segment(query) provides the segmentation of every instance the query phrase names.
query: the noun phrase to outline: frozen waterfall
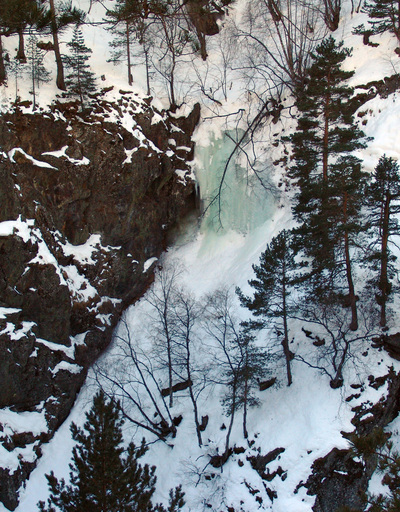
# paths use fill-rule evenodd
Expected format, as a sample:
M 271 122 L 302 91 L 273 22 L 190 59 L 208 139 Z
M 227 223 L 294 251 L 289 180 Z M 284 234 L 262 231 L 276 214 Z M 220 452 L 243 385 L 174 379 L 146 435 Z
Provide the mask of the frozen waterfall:
M 248 233 L 260 226 L 273 215 L 276 207 L 273 195 L 270 190 L 274 187 L 267 180 L 266 173 L 258 171 L 257 175 L 248 163 L 246 155 L 242 148 L 237 148 L 234 155 L 230 157 L 238 141 L 244 132 L 236 130 L 227 130 L 219 137 L 210 133 L 208 146 L 197 144 L 195 155 L 195 171 L 199 186 L 201 205 L 201 209 L 204 214 L 201 227 L 202 231 L 215 232 L 232 230 L 242 233 Z M 220 200 L 216 199 L 221 180 L 226 164 L 230 158 L 221 191 Z

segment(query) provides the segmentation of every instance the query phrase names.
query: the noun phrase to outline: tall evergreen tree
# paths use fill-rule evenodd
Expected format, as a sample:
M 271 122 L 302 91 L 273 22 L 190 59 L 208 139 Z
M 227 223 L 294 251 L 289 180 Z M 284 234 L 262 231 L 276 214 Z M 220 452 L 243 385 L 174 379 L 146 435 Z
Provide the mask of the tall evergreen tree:
M 329 184 L 329 201 L 331 205 L 331 219 L 333 239 L 335 247 L 335 262 L 340 280 L 340 273 L 344 274 L 345 291 L 342 303 L 351 308 L 351 316 L 350 329 L 354 331 L 358 329 L 357 297 L 353 275 L 352 263 L 355 259 L 351 254 L 357 246 L 359 235 L 366 230 L 366 225 L 361 212 L 365 199 L 365 191 L 368 175 L 362 171 L 360 161 L 353 156 L 339 157 L 337 164 L 332 166 Z
M 298 279 L 297 272 L 298 267 L 294 258 L 294 252 L 291 246 L 291 233 L 284 230 L 274 238 L 261 255 L 259 265 L 252 265 L 256 277 L 248 282 L 255 291 L 253 297 L 247 297 L 237 288 L 237 292 L 242 305 L 250 310 L 255 316 L 264 317 L 270 319 L 280 337 L 286 364 L 288 386 L 292 384 L 291 362 L 293 355 L 289 347 L 289 338 L 288 319 L 293 311 L 293 304 L 291 298 L 293 288 Z
M 44 0 L 46 4 L 46 9 L 38 24 L 38 29 L 50 32 L 53 38 L 52 49 L 54 52 L 57 69 L 56 85 L 61 90 L 66 90 L 66 86 L 64 76 L 64 66 L 60 47 L 59 36 L 65 28 L 72 24 L 82 23 L 85 17 L 85 13 L 83 11 L 72 6 L 72 1 L 50 0 Z
M 45 51 L 38 47 L 38 39 L 36 35 L 31 35 L 28 40 L 27 52 L 27 56 L 29 67 L 29 72 L 31 80 L 31 85 L 32 87 L 30 92 L 33 96 L 33 108 L 37 107 L 36 106 L 36 90 L 40 85 L 41 83 L 45 83 L 50 81 L 51 73 L 45 68 L 44 63 Z
M 364 146 L 360 141 L 364 135 L 355 124 L 353 118 L 353 112 L 349 100 L 353 94 L 353 88 L 347 86 L 345 82 L 354 75 L 354 71 L 344 71 L 341 67 L 344 60 L 351 55 L 351 50 L 343 47 L 343 42 L 336 43 L 331 35 L 320 44 L 312 55 L 313 62 L 308 71 L 306 87 L 302 90 L 298 91 L 296 105 L 300 113 L 297 130 L 289 139 L 293 145 L 293 154 L 296 163 L 291 170 L 291 174 L 301 187 L 322 180 L 327 182 L 330 162 L 338 154 L 347 153 Z
M 386 305 L 392 290 L 392 285 L 390 281 L 394 274 L 393 262 L 397 258 L 391 253 L 389 245 L 392 236 L 400 233 L 399 225 L 396 215 L 400 213 L 400 172 L 398 162 L 384 154 L 380 159 L 374 171 L 371 184 L 367 190 L 367 201 L 369 208 L 368 224 L 374 238 L 369 259 L 378 273 L 378 277 L 374 282 L 378 289 L 377 301 L 380 306 L 380 327 L 386 327 Z
M 59 481 L 52 471 L 47 477 L 50 493 L 47 503 L 39 502 L 39 510 L 44 512 L 166 512 L 161 505 L 153 505 L 151 500 L 156 482 L 155 467 L 150 467 L 146 464 L 142 466 L 137 460 L 147 451 L 143 441 L 139 448 L 130 442 L 124 459 L 122 431 L 123 421 L 120 417 L 118 405 L 112 401 L 107 401 L 103 392 L 99 392 L 94 398 L 92 409 L 86 415 L 86 421 L 82 430 L 73 423 L 71 427 L 72 437 L 77 443 L 73 450 L 69 485 L 63 479 Z M 170 493 L 170 504 L 168 512 L 177 512 L 184 504 L 182 491 L 179 487 Z
M 340 157 L 342 163 L 347 159 L 346 172 L 350 172 L 349 164 L 356 170 L 360 165 L 360 160 L 351 154 L 354 150 L 365 147 L 365 137 L 354 121 L 354 109 L 350 100 L 354 90 L 345 83 L 355 73 L 341 69 L 342 62 L 352 53 L 349 49 L 343 47 L 343 43 L 338 43 L 330 36 L 320 44 L 312 55 L 313 62 L 308 72 L 308 80 L 305 89 L 298 92 L 296 104 L 300 114 L 296 133 L 286 139 L 292 143 L 295 164 L 290 170 L 290 175 L 295 181 L 299 188 L 293 211 L 301 226 L 297 229 L 299 247 L 311 261 L 310 277 L 313 283 L 313 295 L 319 299 L 332 293 L 337 265 L 335 254 L 338 240 L 334 222 L 335 212 L 330 195 L 335 188 L 332 186 L 337 177 L 337 172 L 332 170 L 340 168 L 337 164 Z
M 84 104 L 84 98 L 89 93 L 95 92 L 96 88 L 96 80 L 94 74 L 87 63 L 90 57 L 92 50 L 87 47 L 84 42 L 84 38 L 81 30 L 77 24 L 74 29 L 72 40 L 67 45 L 70 49 L 70 54 L 63 59 L 71 72 L 67 75 L 65 83 L 70 93 L 79 97 L 83 109 Z

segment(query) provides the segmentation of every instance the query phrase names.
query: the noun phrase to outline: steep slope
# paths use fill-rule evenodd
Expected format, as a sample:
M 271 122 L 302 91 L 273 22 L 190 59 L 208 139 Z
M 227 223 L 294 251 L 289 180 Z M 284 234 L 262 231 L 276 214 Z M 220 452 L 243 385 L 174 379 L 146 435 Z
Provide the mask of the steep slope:
M 197 106 L 188 118 L 171 117 L 152 108 L 150 100 L 143 100 L 126 93 L 107 100 L 103 94 L 95 100 L 87 111 L 81 112 L 77 103 L 58 103 L 48 112 L 32 113 L 22 104 L 0 118 L 1 175 L 0 210 L 0 313 L 1 319 L 0 408 L 25 413 L 26 424 L 16 428 L 2 419 L 1 452 L 5 459 L 0 470 L 0 500 L 11 510 L 17 505 L 17 490 L 34 466 L 42 442 L 48 440 L 67 416 L 91 364 L 107 346 L 121 311 L 141 295 L 153 279 L 151 270 L 164 247 L 167 232 L 194 206 L 194 186 L 187 163 L 193 156 L 193 144 L 190 137 L 200 114 Z M 37 430 L 29 419 L 41 416 L 42 427 Z
M 224 465 L 217 466 L 225 443 L 228 419 L 221 401 L 226 393 L 219 374 L 198 400 L 201 416 L 209 418 L 202 448 L 197 446 L 192 410 L 187 389 L 175 393 L 173 417 L 183 416 L 175 437 L 162 442 L 149 435 L 150 450 L 145 461 L 158 465 L 158 499 L 165 502 L 169 488 L 182 483 L 186 496 L 185 510 L 301 512 L 335 512 L 339 505 L 361 506 L 359 490 L 381 490 L 378 476 L 369 483 L 377 461 L 372 457 L 365 466 L 350 453 L 348 434 L 356 429 L 363 436 L 376 426 L 395 431 L 399 424 L 399 363 L 382 349 L 388 340 L 397 343 L 399 297 L 395 296 L 388 337 L 375 342 L 354 338 L 342 388 L 334 390 L 329 386 L 329 353 L 321 351 L 319 340 L 306 333 L 309 326 L 299 321 L 290 322 L 291 350 L 297 355 L 293 363 L 294 384 L 286 388 L 281 365 L 273 363 L 269 369 L 274 386 L 255 393 L 261 404 L 249 410 L 249 439 L 243 438 L 241 410 L 237 415 L 231 435 L 231 454 Z M 164 267 L 176 260 L 186 268 L 178 282 L 199 299 L 221 287 L 249 291 L 247 281 L 253 277 L 252 267 L 267 244 L 282 229 L 292 227 L 291 202 L 294 190 L 285 174 L 290 150 L 281 141 L 296 126 L 296 114 L 290 92 L 283 88 L 278 103 L 271 101 L 270 115 L 265 116 L 247 147 L 242 145 L 233 158 L 231 152 L 255 115 L 259 96 L 264 100 L 272 91 L 263 82 L 258 90 L 245 90 L 253 80 L 239 71 L 246 63 L 239 43 L 226 49 L 230 29 L 228 20 L 220 38 L 208 44 L 209 59 L 203 66 L 195 60 L 196 72 L 213 75 L 208 88 L 205 80 L 189 91 L 202 89 L 205 108 L 197 135 L 196 172 L 205 206 L 214 195 L 227 160 L 232 159 L 222 196 L 223 228 L 218 221 L 218 209 L 211 209 L 200 233 L 195 225 L 189 226 L 186 235 L 161 259 Z M 83 371 L 73 375 L 74 364 L 84 365 L 73 357 L 71 346 L 89 363 L 103 334 L 112 331 L 105 315 L 128 304 L 139 292 L 129 276 L 133 268 L 145 287 L 152 279 L 146 272 L 160 251 L 162 235 L 157 244 L 140 236 L 138 249 L 134 238 L 128 243 L 123 227 L 126 219 L 135 233 L 148 232 L 147 219 L 153 220 L 154 192 L 164 190 L 159 176 L 144 195 L 149 207 L 142 216 L 128 207 L 103 204 L 93 179 L 96 200 L 92 202 L 90 188 L 79 173 L 73 190 L 85 191 L 76 204 L 68 189 L 53 195 L 49 206 L 57 233 L 36 238 L 38 248 L 42 237 L 54 253 L 62 275 L 74 298 L 72 307 L 78 328 L 67 327 L 74 340 L 54 361 L 49 358 L 43 364 L 52 367 L 56 377 L 51 377 L 67 398 L 79 388 L 70 389 L 72 379 L 81 379 Z M 398 60 L 394 38 L 388 34 L 377 37 L 378 47 L 363 46 L 362 37 L 352 35 L 353 27 L 366 20 L 365 14 L 355 12 L 351 2 L 343 2 L 339 26 L 333 36 L 354 48 L 352 57 L 346 60 L 345 68 L 357 70 L 350 84 L 356 87 L 357 121 L 371 139 L 360 155 L 367 171 L 372 171 L 383 152 L 398 159 L 400 150 L 397 134 L 399 127 Z M 108 131 L 130 141 L 129 145 L 107 138 L 106 153 L 93 156 L 93 146 L 107 116 L 101 106 L 95 129 L 77 118 L 71 125 L 74 143 L 65 138 L 36 152 L 33 147 L 21 147 L 17 139 L 6 148 L 6 163 L 10 171 L 5 177 L 11 191 L 15 183 L 12 177 L 14 162 L 38 170 L 41 161 L 56 168 L 60 159 L 73 168 L 96 157 L 101 168 L 103 155 L 107 160 L 106 177 L 116 157 L 122 169 L 136 159 L 130 134 L 107 124 Z M 72 443 L 69 431 L 69 421 L 81 422 L 94 388 L 84 385 L 75 408 L 50 443 L 42 446 L 43 456 L 21 494 L 20 512 L 34 512 L 38 500 L 47 497 L 46 473 L 54 469 L 58 478 L 67 477 Z M 36 440 L 47 428 L 37 410 L 30 411 L 32 437 L 22 435 L 21 416 L 6 408 L 1 419 L 4 426 L 4 446 L 15 449 L 2 455 L 17 484 L 6 481 L 4 504 L 14 508 L 16 491 L 20 481 L 15 458 L 22 457 L 28 470 Z M 136 344 L 152 350 L 150 295 L 128 310 L 116 333 L 123 338 L 126 325 Z M 201 367 L 214 364 L 210 337 L 200 329 L 195 333 L 197 362 Z M 15 229 L 14 244 L 29 240 L 33 207 L 22 218 L 2 227 L 6 235 Z M 120 254 L 126 242 L 121 279 L 112 271 L 105 282 L 95 271 L 106 268 L 115 253 Z M 104 367 L 123 369 L 117 340 L 101 361 Z M 267 329 L 257 337 L 258 347 L 280 348 L 273 329 Z M 62 333 L 70 314 L 62 312 L 54 326 L 44 317 L 43 329 L 50 338 L 53 327 Z M 23 323 L 15 329 L 4 322 L 12 337 L 29 337 L 38 327 Z M 97 338 L 89 352 L 79 344 L 89 322 L 102 323 L 84 339 Z M 269 194 L 263 194 L 253 185 L 258 179 L 249 164 L 254 157 Z M 232 25 L 246 15 L 246 2 L 237 2 L 231 10 Z M 10 291 L 9 318 L 21 314 L 17 294 Z M 108 103 L 112 117 L 126 127 L 124 108 L 130 108 L 122 96 L 120 117 Z M 168 148 L 142 127 L 145 137 L 169 157 Z M 58 184 L 55 170 L 48 167 L 40 171 L 52 186 Z M 144 432 L 128 423 L 125 436 L 139 439 Z M 368 272 L 359 267 L 356 280 L 360 287 L 369 279 Z M 47 200 L 32 187 L 27 188 L 34 204 Z M 168 384 L 165 369 L 159 369 L 155 379 L 165 388 Z M 103 174 L 98 178 L 102 189 L 114 190 L 114 182 L 105 180 Z M 171 146 L 186 154 L 189 141 L 177 141 Z M 21 257 L 20 274 L 36 252 Z M 235 305 L 238 320 L 246 320 L 248 313 Z M 153 291 L 159 290 L 162 275 L 158 273 Z M 79 149 L 83 138 L 89 142 L 86 152 Z M 108 234 L 102 239 L 89 236 L 102 233 L 98 225 Z M 32 351 L 33 345 L 26 349 L 22 367 Z M 31 280 L 25 294 L 36 293 Z M 191 186 L 182 189 L 182 194 L 192 196 Z M 27 178 L 17 186 L 29 186 L 32 180 Z M 167 128 L 168 138 L 179 130 Z M 179 160 L 174 169 L 186 171 Z M 48 308 L 54 303 L 54 294 L 48 298 Z M 51 278 L 61 288 L 50 266 Z M 122 173 L 126 183 L 137 185 Z M 111 300 L 97 300 L 97 293 Z M 175 198 L 175 186 L 167 192 Z M 69 120 L 68 108 L 61 116 Z M 25 317 L 41 326 L 37 318 Z M 92 384 L 98 376 L 90 372 Z M 122 297 L 125 303 L 111 304 Z M 133 418 L 141 419 L 132 407 Z M 4 199 L 12 206 L 16 199 Z M 132 288 L 124 292 L 125 281 Z M 147 157 L 138 162 L 145 167 Z M 51 412 L 49 399 L 45 409 Z

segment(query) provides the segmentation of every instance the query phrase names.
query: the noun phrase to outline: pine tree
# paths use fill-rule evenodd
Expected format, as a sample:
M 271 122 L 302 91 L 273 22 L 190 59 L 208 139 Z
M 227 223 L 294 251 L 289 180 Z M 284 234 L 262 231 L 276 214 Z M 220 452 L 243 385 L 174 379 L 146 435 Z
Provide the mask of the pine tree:
M 66 86 L 64 76 L 64 66 L 60 46 L 59 37 L 65 28 L 72 24 L 77 24 L 82 23 L 85 17 L 85 13 L 83 11 L 72 6 L 72 0 L 67 1 L 55 0 L 43 0 L 43 3 L 47 4 L 47 8 L 44 12 L 37 24 L 38 29 L 46 32 L 50 32 L 53 38 L 52 49 L 54 52 L 57 69 L 56 85 L 61 90 L 66 90 Z
M 72 40 L 66 45 L 70 48 L 70 52 L 69 56 L 64 58 L 67 66 L 71 72 L 67 75 L 65 83 L 70 93 L 79 97 L 83 109 L 84 104 L 84 99 L 87 94 L 92 93 L 96 91 L 96 80 L 94 74 L 87 63 L 90 57 L 92 50 L 85 46 L 84 39 L 82 32 L 77 24 L 74 29 Z
M 366 225 L 361 212 L 365 199 L 365 192 L 368 175 L 361 168 L 360 160 L 353 156 L 339 157 L 337 164 L 332 166 L 329 184 L 329 201 L 331 205 L 331 214 L 332 232 L 335 249 L 335 259 L 337 279 L 341 278 L 340 273 L 345 277 L 340 280 L 345 282 L 346 291 L 342 299 L 344 305 L 351 308 L 351 316 L 350 329 L 354 331 L 358 329 L 357 298 L 353 276 L 352 263 L 355 257 L 350 255 L 355 253 L 355 249 L 358 245 L 359 235 L 366 231 Z
M 46 83 L 50 81 L 51 73 L 44 67 L 44 58 L 46 52 L 38 47 L 38 39 L 35 35 L 31 35 L 28 40 L 27 55 L 30 72 L 31 84 L 32 86 L 31 93 L 33 96 L 33 108 L 37 107 L 36 106 L 36 88 L 40 86 L 41 83 Z
M 377 459 L 378 465 L 377 470 L 383 477 L 381 481 L 387 488 L 387 493 L 375 495 L 368 493 L 361 495 L 365 503 L 362 509 L 368 512 L 398 512 L 400 509 L 400 452 L 394 448 L 394 443 L 390 439 L 392 434 L 384 432 L 382 428 L 377 427 L 369 433 L 363 435 L 353 434 L 350 439 L 352 446 L 352 451 L 354 455 L 362 460 L 365 465 Z M 362 512 L 359 509 L 355 510 L 344 507 L 337 512 Z
M 110 25 L 109 29 L 114 35 L 114 39 L 111 43 L 112 53 L 110 61 L 116 63 L 125 60 L 127 61 L 128 79 L 129 86 L 133 84 L 132 69 L 132 51 L 131 46 L 134 40 L 140 43 L 143 49 L 145 59 L 147 83 L 147 93 L 150 94 L 150 68 L 149 59 L 150 45 L 148 39 L 148 28 L 150 21 L 154 16 L 158 17 L 163 16 L 166 12 L 167 0 L 117 0 L 113 9 L 108 9 L 106 13 L 106 20 Z
M 293 288 L 298 279 L 297 272 L 298 266 L 295 261 L 294 254 L 291 244 L 291 233 L 284 230 L 274 238 L 261 255 L 259 265 L 252 265 L 256 278 L 248 282 L 255 291 L 253 297 L 247 297 L 237 288 L 237 293 L 242 305 L 250 310 L 254 315 L 270 319 L 280 337 L 286 364 L 288 386 L 292 384 L 291 363 L 293 355 L 289 348 L 289 338 L 288 319 L 293 310 L 291 299 Z
M 364 3 L 363 12 L 367 13 L 371 19 L 367 22 L 370 24 L 372 34 L 380 34 L 388 31 L 394 34 L 400 43 L 400 3 L 396 0 L 371 0 Z
M 375 239 L 368 258 L 373 264 L 374 270 L 378 271 L 379 277 L 374 282 L 379 291 L 376 296 L 381 309 L 380 320 L 381 327 L 386 327 L 386 305 L 392 290 L 392 284 L 389 280 L 394 276 L 393 262 L 397 259 L 391 252 L 389 246 L 392 236 L 400 233 L 398 219 L 394 216 L 400 213 L 400 172 L 398 162 L 383 154 L 377 165 L 372 176 L 372 182 L 367 191 L 367 201 L 370 211 L 368 219 L 369 228 Z
M 127 60 L 128 82 L 130 86 L 133 83 L 132 68 L 132 50 L 131 46 L 136 36 L 136 26 L 139 21 L 141 11 L 139 2 L 133 3 L 126 0 L 116 0 L 115 8 L 106 10 L 106 21 L 110 23 L 109 29 L 115 37 L 110 45 L 112 49 L 110 61 L 115 64 L 123 60 Z
M 344 71 L 341 67 L 344 60 L 351 55 L 351 50 L 343 47 L 343 42 L 337 43 L 331 36 L 320 44 L 312 55 L 313 62 L 308 71 L 306 88 L 298 92 L 296 104 L 300 114 L 297 130 L 289 139 L 293 145 L 293 153 L 296 163 L 291 170 L 291 174 L 296 180 L 300 186 L 317 181 L 327 181 L 330 161 L 338 154 L 348 153 L 364 146 L 361 140 L 364 135 L 358 128 L 353 119 L 353 110 L 349 101 L 353 93 L 353 89 L 344 83 L 354 75 L 354 71 Z
M 161 505 L 153 505 L 151 499 L 155 489 L 156 478 L 154 466 L 140 465 L 138 460 L 147 450 L 143 440 L 140 448 L 130 443 L 124 456 L 122 431 L 123 421 L 120 417 L 118 405 L 111 400 L 107 401 L 104 394 L 101 390 L 94 398 L 92 409 L 86 415 L 86 421 L 82 430 L 73 423 L 71 427 L 72 437 L 77 443 L 73 450 L 72 461 L 70 465 L 70 485 L 63 480 L 59 481 L 52 471 L 47 477 L 50 493 L 47 503 L 39 502 L 39 510 L 44 512 L 167 512 Z M 167 511 L 175 512 L 183 506 L 183 494 L 180 487 L 170 492 L 170 506 Z
M 355 73 L 341 69 L 342 63 L 352 52 L 330 36 L 320 44 L 312 56 L 313 62 L 309 70 L 307 84 L 303 91 L 299 91 L 296 104 L 300 114 L 296 133 L 286 139 L 292 143 L 295 164 L 290 170 L 290 175 L 295 181 L 299 188 L 293 212 L 301 226 L 296 230 L 298 247 L 311 260 L 310 277 L 313 287 L 313 294 L 319 301 L 327 297 L 331 298 L 335 284 L 337 244 L 342 242 L 337 236 L 334 218 L 336 214 L 330 194 L 335 190 L 334 183 L 337 178 L 338 160 L 347 161 L 346 172 L 350 172 L 349 165 L 356 170 L 360 167 L 360 160 L 351 154 L 354 150 L 365 147 L 365 138 L 363 133 L 354 122 L 351 98 L 354 90 L 345 83 Z
M 229 417 L 233 415 L 233 409 L 238 410 L 243 409 L 243 437 L 248 438 L 247 423 L 247 416 L 248 408 L 258 406 L 260 402 L 254 392 L 258 386 L 258 382 L 267 375 L 268 370 L 267 363 L 271 358 L 265 350 L 255 345 L 255 338 L 254 334 L 255 328 L 259 329 L 260 325 L 254 326 L 253 322 L 243 323 L 239 336 L 235 339 L 232 339 L 231 354 L 232 365 L 225 371 L 225 376 L 229 383 L 229 390 L 223 399 L 222 403 Z

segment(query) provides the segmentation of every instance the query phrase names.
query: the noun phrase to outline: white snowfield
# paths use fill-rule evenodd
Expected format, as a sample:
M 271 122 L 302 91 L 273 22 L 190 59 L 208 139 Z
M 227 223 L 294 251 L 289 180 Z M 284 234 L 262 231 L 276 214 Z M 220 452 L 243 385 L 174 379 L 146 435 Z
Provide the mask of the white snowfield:
M 385 375 L 391 365 L 399 372 L 400 365 L 384 352 L 360 345 L 360 356 L 345 368 L 345 386 L 336 390 L 330 389 L 328 377 L 298 361 L 293 361 L 293 385 L 286 387 L 283 367 L 273 369 L 280 384 L 258 394 L 261 406 L 249 409 L 248 423 L 249 439 L 245 441 L 242 431 L 242 413 L 238 412 L 231 436 L 231 446 L 244 447 L 244 453 L 233 454 L 221 470 L 209 466 L 210 456 L 223 452 L 227 421 L 221 403 L 223 389 L 218 385 L 205 389 L 199 400 L 200 415 L 209 415 L 209 423 L 203 435 L 204 447 L 197 447 L 191 404 L 186 391 L 175 395 L 173 416 L 184 416 L 175 438 L 163 443 L 126 423 L 124 429 L 126 440 L 139 443 L 144 434 L 151 445 L 142 461 L 157 465 L 158 482 L 154 501 L 167 503 L 169 489 L 181 483 L 185 494 L 184 512 L 219 511 L 229 507 L 250 512 L 261 510 L 276 512 L 311 512 L 314 500 L 302 485 L 310 475 L 312 463 L 335 447 L 346 448 L 349 442 L 340 433 L 353 431 L 352 408 L 368 401 L 375 403 L 386 393 L 386 385 L 377 390 L 368 385 L 368 375 Z M 221 287 L 233 289 L 238 285 L 246 294 L 251 292 L 247 281 L 253 278 L 252 268 L 269 241 L 283 229 L 293 227 L 290 200 L 294 191 L 285 185 L 282 166 L 272 164 L 283 156 L 283 146 L 275 143 L 296 126 L 296 120 L 288 114 L 293 101 L 289 93 L 283 95 L 285 110 L 277 124 L 267 123 L 256 137 L 255 151 L 270 187 L 269 192 L 262 189 L 253 175 L 246 172 L 246 155 L 238 151 L 228 172 L 223 198 L 222 228 L 212 208 L 202 221 L 188 224 L 185 231 L 159 262 L 163 268 L 177 261 L 182 268 L 178 283 L 199 299 Z M 221 171 L 232 149 L 227 135 L 246 128 L 244 112 L 250 115 L 254 110 L 252 95 L 248 93 L 246 78 L 228 68 L 230 74 L 227 98 L 218 97 L 221 107 L 203 97 L 202 119 L 195 133 L 196 149 L 193 170 L 199 183 L 204 207 L 208 204 L 217 185 Z M 72 421 L 82 426 L 96 388 L 92 375 L 79 397 L 69 417 L 48 444 L 43 447 L 43 456 L 21 492 L 18 512 L 34 512 L 38 501 L 48 497 L 46 474 L 53 470 L 58 478 L 68 478 L 73 441 L 69 429 Z M 351 1 L 343 0 L 340 26 L 332 35 L 354 49 L 344 68 L 356 71 L 349 85 L 356 86 L 400 72 L 400 60 L 394 52 L 396 41 L 389 33 L 373 37 L 380 45 L 375 48 L 363 45 L 361 36 L 352 35 L 353 28 L 366 20 L 366 14 L 351 14 Z M 374 98 L 360 108 L 363 115 L 357 118 L 366 135 L 373 138 L 366 148 L 357 152 L 367 171 L 372 171 L 383 154 L 396 158 L 400 158 L 400 92 L 395 92 L 386 99 Z M 120 86 L 126 89 L 124 68 L 105 63 L 107 37 L 100 27 L 84 27 L 86 43 L 94 49 L 92 64 L 98 75 L 106 75 L 104 86 L 115 85 L 114 95 Z M 222 55 L 218 52 L 232 24 L 246 11 L 246 0 L 236 0 L 218 36 L 207 38 L 209 63 L 195 62 L 200 74 L 214 70 L 216 77 Z M 266 484 L 278 496 L 271 502 L 260 477 L 251 467 L 248 457 L 259 453 L 264 455 L 281 446 L 285 450 L 267 467 L 271 473 L 281 467 L 284 473 Z M 28 427 L 32 432 L 45 430 L 44 419 L 40 411 L 22 415 L 4 409 L 0 414 L 0 422 L 12 433 Z M 149 303 L 145 297 L 126 312 L 126 323 L 138 340 L 148 344 Z M 306 358 L 317 350 L 301 331 L 301 322 L 290 324 L 291 350 Z M 0 223 L 0 236 L 8 236 L 14 232 L 26 241 L 35 233 L 33 221 L 14 220 Z M 100 239 L 93 234 L 84 247 L 73 249 L 65 244 L 64 252 L 74 251 L 74 258 L 82 264 L 92 264 Z M 67 268 L 60 278 L 85 300 L 95 292 L 81 283 L 79 276 Z M 32 452 L 14 454 L 2 449 L 0 459 L 13 471 L 16 456 L 31 457 Z M 39 92 L 39 104 L 46 105 L 56 93 L 54 85 L 44 85 Z M 145 79 L 142 68 L 137 67 L 133 93 L 143 94 Z M 116 341 L 103 357 L 101 363 L 113 366 L 118 349 Z M 156 106 L 168 105 L 160 84 L 154 84 Z M 203 334 L 199 342 L 197 357 L 208 361 L 203 349 L 211 341 Z M 257 340 L 261 347 L 273 343 L 274 339 L 268 331 L 262 331 Z M 0 88 L 0 104 L 8 105 L 12 95 L 11 86 L 6 90 Z M 126 118 L 126 127 L 136 134 L 140 145 L 150 145 Z M 176 115 L 190 111 L 192 89 L 187 83 L 187 103 Z M 381 487 L 379 476 L 371 480 L 371 491 L 378 491 Z M 54 370 L 78 371 L 74 364 L 57 366 Z M 90 17 L 102 16 L 100 5 L 95 4 Z M 244 320 L 249 316 L 237 303 L 237 316 Z M 50 257 L 42 246 L 39 260 L 49 262 Z M 391 318 L 390 332 L 396 332 L 399 318 Z M 150 257 L 143 268 L 145 273 L 157 260 Z M 355 392 L 351 385 L 360 385 L 359 396 L 346 401 Z M 126 149 L 127 163 L 138 148 Z M 388 429 L 395 431 L 400 428 L 398 417 Z M 55 158 L 67 157 L 63 147 Z M 161 283 L 158 274 L 154 286 L 156 291 Z M 3 317 L 13 312 L 0 308 Z M 166 375 L 161 373 L 162 385 L 167 384 Z M 357 279 L 361 283 L 366 277 L 360 273 Z M 392 310 L 399 311 L 397 298 Z M 178 171 L 179 178 L 185 180 L 184 174 Z M 79 2 L 84 7 L 90 0 Z M 8 511 L 0 504 L 0 512 Z M 161 117 L 152 122 L 163 122 Z

